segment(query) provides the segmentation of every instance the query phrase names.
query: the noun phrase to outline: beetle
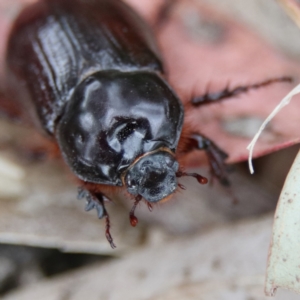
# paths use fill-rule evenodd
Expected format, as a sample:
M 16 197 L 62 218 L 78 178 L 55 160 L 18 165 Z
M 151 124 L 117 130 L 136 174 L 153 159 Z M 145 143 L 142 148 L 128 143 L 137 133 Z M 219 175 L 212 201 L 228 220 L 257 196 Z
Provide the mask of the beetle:
M 151 210 L 153 204 L 168 200 L 178 188 L 185 189 L 177 180 L 183 176 L 191 176 L 197 179 L 200 184 L 206 184 L 208 180 L 199 174 L 185 172 L 182 158 L 193 150 L 206 150 L 212 174 L 224 185 L 229 184 L 225 162 L 227 155 L 213 142 L 198 132 L 194 132 L 184 121 L 184 107 L 173 88 L 168 84 L 159 51 L 150 30 L 145 22 L 128 6 L 120 0 L 42 0 L 24 9 L 15 21 L 8 42 L 6 60 L 7 95 L 10 99 L 10 107 L 7 113 L 12 115 L 21 110 L 24 118 L 42 131 L 58 148 L 64 160 L 81 184 L 77 198 L 85 198 L 87 202 L 86 210 L 96 209 L 99 218 L 106 217 L 106 237 L 113 249 L 115 245 L 110 232 L 110 219 L 104 203 L 110 200 L 107 194 L 108 188 L 122 188 L 135 201 L 129 214 L 131 225 L 136 226 L 138 222 L 134 212 L 138 203 L 143 199 Z M 256 84 L 224 90 L 218 93 L 208 93 L 202 96 L 194 97 L 188 105 L 194 108 L 234 96 L 278 81 L 291 81 L 287 76 L 267 80 Z M 167 5 L 163 11 L 163 15 L 167 15 Z

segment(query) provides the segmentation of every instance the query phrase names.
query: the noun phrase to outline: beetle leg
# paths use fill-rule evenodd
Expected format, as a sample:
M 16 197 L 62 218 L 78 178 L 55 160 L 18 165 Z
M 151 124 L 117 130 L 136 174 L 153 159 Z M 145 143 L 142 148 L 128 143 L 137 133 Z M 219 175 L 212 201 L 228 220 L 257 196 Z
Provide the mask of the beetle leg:
M 104 201 L 110 201 L 105 195 L 99 192 L 95 193 L 86 190 L 80 187 L 78 190 L 78 194 L 77 198 L 80 199 L 86 198 L 86 205 L 85 210 L 88 211 L 93 210 L 91 209 L 96 209 L 98 218 L 100 219 L 104 217 L 105 217 L 106 221 L 106 227 L 105 234 L 108 241 L 113 249 L 116 248 L 115 243 L 114 245 L 113 239 L 110 233 L 110 219 L 104 204 Z
M 186 147 L 185 153 L 196 149 L 199 150 L 205 150 L 207 155 L 210 167 L 211 173 L 213 177 L 217 178 L 222 185 L 229 186 L 230 182 L 227 175 L 229 169 L 227 165 L 226 165 L 224 161 L 228 156 L 224 151 L 220 149 L 217 145 L 207 138 L 199 134 L 192 134 L 189 138 Z M 179 172 L 181 176 L 186 176 L 185 173 Z M 192 176 L 199 175 L 193 173 L 188 176 Z M 201 179 L 200 177 L 198 181 Z
M 239 86 L 236 87 L 231 89 L 227 86 L 226 88 L 219 92 L 211 93 L 206 93 L 202 96 L 194 97 L 191 101 L 192 105 L 197 107 L 198 106 L 202 105 L 216 102 L 225 99 L 237 96 L 243 93 L 245 93 L 253 89 L 259 89 L 259 88 L 267 86 L 274 83 L 283 82 L 292 82 L 292 78 L 290 77 L 277 77 L 279 78 L 275 78 L 269 79 L 264 81 L 249 85 L 245 85 Z

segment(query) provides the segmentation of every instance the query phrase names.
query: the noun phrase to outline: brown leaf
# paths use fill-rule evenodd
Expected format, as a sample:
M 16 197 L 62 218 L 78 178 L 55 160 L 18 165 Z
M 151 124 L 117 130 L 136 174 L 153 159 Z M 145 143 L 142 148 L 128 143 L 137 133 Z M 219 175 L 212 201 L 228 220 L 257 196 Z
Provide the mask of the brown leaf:
M 274 50 L 268 44 L 247 28 L 198 1 L 178 1 L 172 9 L 170 17 L 158 31 L 157 35 L 164 59 L 170 82 L 177 91 L 184 103 L 189 102 L 192 96 L 203 95 L 207 90 L 213 92 L 223 90 L 229 82 L 230 87 L 254 83 L 267 79 L 286 75 L 294 77 L 296 83 L 299 77 L 299 62 L 288 58 Z M 235 162 L 247 159 L 248 152 L 246 148 L 259 126 L 281 99 L 294 86 L 287 84 L 277 84 L 239 96 L 219 103 L 188 110 L 186 114 L 186 120 L 192 124 L 192 128 L 197 132 L 201 132 L 214 141 L 229 154 L 228 162 Z M 295 100 L 292 106 L 286 108 L 270 124 L 257 144 L 254 155 L 256 157 L 292 145 L 300 140 L 297 124 L 299 120 L 298 113 L 300 104 Z M 154 13 L 147 15 L 147 11 L 154 11 L 148 7 L 150 3 L 146 2 L 144 6 L 139 8 L 142 14 L 146 16 L 148 20 L 152 21 Z M 194 153 L 190 164 L 194 166 L 199 158 Z M 134 6 L 136 1 L 130 1 Z

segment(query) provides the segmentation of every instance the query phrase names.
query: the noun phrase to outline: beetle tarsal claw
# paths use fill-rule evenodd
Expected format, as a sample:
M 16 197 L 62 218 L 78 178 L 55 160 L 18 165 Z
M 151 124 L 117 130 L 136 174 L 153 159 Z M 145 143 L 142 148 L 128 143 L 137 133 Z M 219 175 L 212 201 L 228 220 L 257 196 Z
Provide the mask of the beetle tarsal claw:
M 84 197 L 86 198 L 86 202 L 85 211 L 90 211 L 95 208 L 97 212 L 97 215 L 99 219 L 103 218 L 106 214 L 105 213 L 104 200 L 109 201 L 109 199 L 101 194 L 97 193 L 98 194 L 93 194 L 92 192 L 86 191 L 84 189 L 84 192 L 80 191 L 79 194 L 81 195 L 77 197 L 81 199 Z
M 95 206 L 97 211 L 98 218 L 100 219 L 105 215 L 104 210 L 105 212 L 104 207 L 104 205 L 102 205 L 104 204 L 100 205 L 99 204 Z
M 85 188 L 79 187 L 78 189 L 78 193 L 77 198 L 80 200 L 84 198 L 86 199 L 86 202 L 85 211 L 89 211 L 95 208 L 97 210 L 97 214 L 99 218 L 103 218 L 105 215 L 104 201 L 110 202 L 111 200 L 101 193 L 94 193 L 84 189 Z
M 109 216 L 106 210 L 104 203 L 104 201 L 111 202 L 111 200 L 103 194 L 98 192 L 99 193 L 94 193 L 85 189 L 81 187 L 78 188 L 78 193 L 77 198 L 80 199 L 86 198 L 86 202 L 85 211 L 89 211 L 95 208 L 96 209 L 98 218 L 101 219 L 105 216 L 106 222 L 105 235 L 110 245 L 113 249 L 117 247 L 116 246 L 113 241 L 113 239 L 110 232 L 110 226 L 111 228 Z
M 112 249 L 115 249 L 116 247 L 116 246 L 113 241 L 113 239 L 110 233 L 110 219 L 108 214 L 105 209 L 106 219 L 106 229 L 105 233 L 107 241 L 109 242 Z
M 86 197 L 87 195 L 87 191 L 81 187 L 78 187 L 78 190 L 77 199 L 80 200 Z
M 89 211 L 95 208 L 96 205 L 95 204 L 91 199 L 87 199 L 86 202 L 85 211 Z

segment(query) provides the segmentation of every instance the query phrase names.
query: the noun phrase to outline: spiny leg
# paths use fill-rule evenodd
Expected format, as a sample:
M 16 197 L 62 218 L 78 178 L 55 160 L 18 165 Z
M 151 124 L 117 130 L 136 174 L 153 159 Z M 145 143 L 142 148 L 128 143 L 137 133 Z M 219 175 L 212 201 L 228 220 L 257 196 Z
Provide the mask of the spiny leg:
M 271 84 L 281 82 L 291 82 L 293 81 L 291 77 L 277 77 L 279 78 L 274 78 L 262 81 L 254 84 L 248 85 L 243 85 L 235 87 L 230 89 L 228 86 L 223 90 L 219 92 L 211 93 L 206 93 L 202 96 L 194 97 L 191 101 L 192 105 L 197 107 L 198 106 L 202 105 L 216 102 L 225 99 L 240 95 L 240 94 L 248 92 L 249 90 L 262 88 Z
M 199 134 L 192 134 L 189 138 L 186 146 L 184 152 L 186 153 L 191 151 L 195 149 L 201 150 L 205 150 L 208 157 L 209 162 L 212 175 L 218 179 L 221 184 L 228 186 L 230 183 L 227 175 L 229 168 L 224 162 L 228 155 L 223 151 L 214 143 L 207 138 Z M 201 105 L 213 103 L 219 101 L 245 93 L 252 89 L 258 89 L 269 85 L 274 83 L 283 82 L 291 82 L 293 81 L 291 77 L 283 76 L 285 77 L 279 77 L 266 80 L 254 84 L 248 85 L 244 85 L 236 87 L 231 89 L 227 86 L 223 91 L 214 93 L 205 93 L 205 95 L 193 98 L 191 104 L 196 107 Z
M 78 194 L 77 198 L 80 199 L 86 198 L 86 206 L 84 210 L 89 211 L 95 208 L 99 219 L 105 217 L 106 223 L 106 228 L 105 232 L 106 238 L 110 244 L 110 245 L 113 249 L 116 248 L 115 243 L 114 245 L 113 239 L 110 232 L 110 226 L 111 228 L 110 221 L 109 214 L 108 214 L 104 204 L 104 201 L 110 201 L 105 195 L 99 192 L 95 193 L 86 190 L 82 188 L 78 188 Z

